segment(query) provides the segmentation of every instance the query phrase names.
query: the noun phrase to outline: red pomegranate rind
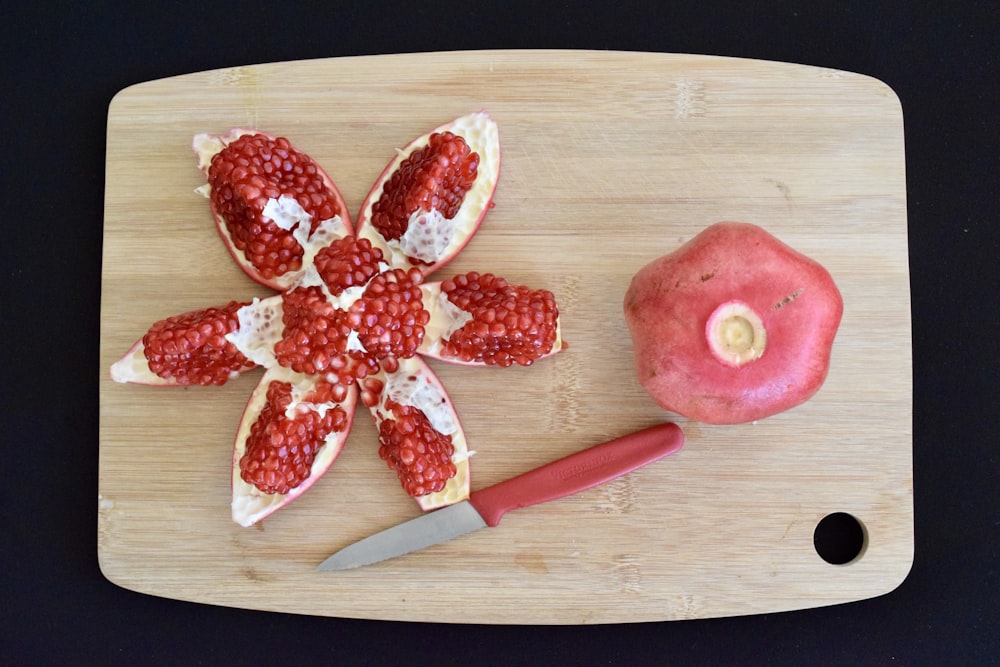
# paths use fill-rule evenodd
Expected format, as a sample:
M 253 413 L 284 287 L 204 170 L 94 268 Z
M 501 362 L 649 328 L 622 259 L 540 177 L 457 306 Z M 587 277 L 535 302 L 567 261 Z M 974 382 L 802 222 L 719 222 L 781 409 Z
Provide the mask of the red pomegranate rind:
M 351 233 L 350 219 L 343 198 L 329 177 L 313 159 L 290 144 L 287 139 L 249 130 L 234 130 L 222 137 L 197 135 L 193 144 L 209 186 L 207 193 L 219 232 L 237 263 L 251 278 L 274 289 L 281 290 L 291 285 L 310 262 L 315 251 L 334 238 Z
M 438 283 L 423 284 L 424 301 L 432 314 L 425 341 L 420 350 L 422 354 L 453 363 L 507 367 L 513 365 L 529 366 L 538 360 L 558 352 L 563 346 L 559 321 L 559 311 L 554 295 L 547 290 L 512 284 L 494 275 L 469 272 Z
M 147 332 L 111 370 L 111 376 L 115 381 L 142 384 L 177 385 L 221 385 L 242 372 L 255 367 L 225 336 L 239 328 L 238 310 L 246 304 L 234 301 L 225 306 L 207 308 L 176 315 L 154 323 Z
M 816 393 L 827 376 L 833 343 L 843 312 L 843 300 L 829 272 L 817 262 L 793 249 L 755 225 L 729 222 L 713 224 L 679 249 L 646 265 L 634 276 L 624 298 L 624 314 L 633 339 L 637 375 L 641 384 L 663 408 L 698 421 L 720 424 L 745 423 L 774 415 L 803 403 Z M 766 333 L 766 349 L 748 361 L 724 359 L 709 343 L 705 328 L 721 306 L 734 303 L 754 311 Z
M 439 380 L 427 364 L 418 357 L 399 359 L 397 370 L 390 372 L 383 371 L 360 382 L 362 402 L 369 408 L 379 432 L 379 455 L 396 474 L 405 491 L 426 511 L 466 499 L 469 495 L 469 449 L 455 409 Z
M 400 268 L 418 267 L 425 276 L 444 266 L 469 242 L 489 209 L 499 176 L 500 158 L 499 134 L 496 125 L 485 111 L 456 119 L 412 141 L 390 162 L 366 198 L 358 218 L 358 236 L 371 239 L 373 244 L 381 249 L 393 267 Z
M 267 371 L 248 401 L 234 442 L 232 484 L 232 514 L 234 521 L 244 526 L 252 525 L 286 506 L 304 493 L 323 476 L 341 452 L 352 425 L 358 393 L 355 384 L 341 385 L 297 374 L 279 366 Z

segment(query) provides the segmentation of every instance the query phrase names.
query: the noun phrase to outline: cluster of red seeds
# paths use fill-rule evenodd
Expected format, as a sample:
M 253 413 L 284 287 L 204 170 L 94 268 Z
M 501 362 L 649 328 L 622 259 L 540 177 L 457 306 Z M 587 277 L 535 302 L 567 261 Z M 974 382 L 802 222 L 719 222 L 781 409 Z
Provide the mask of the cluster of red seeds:
M 472 361 L 505 367 L 515 364 L 528 366 L 552 349 L 556 339 L 558 311 L 554 295 L 548 289 L 532 290 L 524 286 L 512 285 L 502 278 L 489 274 L 472 272 L 443 281 L 441 289 L 455 306 L 472 314 L 473 318 L 443 343 L 445 353 L 467 362 Z
M 255 134 L 240 136 L 212 158 L 207 180 L 211 185 L 211 200 L 217 213 L 224 218 L 235 246 L 244 253 L 247 260 L 267 279 L 301 268 L 303 250 L 289 231 L 280 228 L 262 213 L 269 199 L 285 196 L 293 198 L 312 216 L 312 233 L 320 222 L 340 214 L 337 198 L 329 189 L 317 164 L 307 155 L 297 150 L 284 138 L 271 138 L 265 135 Z
M 346 313 L 334 307 L 328 300 L 319 286 L 293 288 L 282 294 L 284 328 L 282 338 L 275 344 L 274 351 L 279 364 L 304 374 L 338 374 L 342 382 L 349 383 L 353 380 L 354 365 L 347 356 L 348 337 L 351 329 L 346 320 Z
M 410 215 L 419 210 L 427 212 L 433 209 L 441 213 L 444 218 L 451 219 L 458 211 L 466 194 L 476 180 L 479 163 L 479 155 L 472 151 L 462 137 L 448 132 L 432 134 L 426 146 L 415 151 L 405 159 L 384 186 L 382 196 L 372 207 L 371 222 L 384 238 L 391 240 L 399 238 L 406 232 Z
M 423 412 L 417 408 L 388 401 L 387 406 L 395 417 L 382 421 L 379 426 L 379 455 L 397 475 L 405 491 L 414 498 L 442 490 L 450 479 L 456 475 L 457 469 L 452 459 L 454 448 L 450 437 L 435 430 Z
M 365 290 L 362 298 L 355 302 L 348 310 L 347 323 L 359 333 L 360 342 L 365 348 L 364 356 L 378 360 L 390 358 L 408 358 L 413 356 L 423 339 L 425 331 L 424 326 L 429 322 L 429 312 L 423 307 L 422 294 L 419 285 L 422 277 L 418 269 L 412 268 L 407 272 L 398 268 L 381 274 L 374 278 Z M 359 358 L 358 353 L 351 354 Z
M 223 307 L 198 310 L 171 317 L 154 323 L 142 339 L 145 354 L 150 370 L 162 378 L 173 379 L 179 384 L 192 385 L 222 385 L 229 379 L 232 372 L 250 368 L 254 366 L 235 346 L 224 338 L 226 334 L 235 331 L 239 326 L 237 311 L 246 304 L 233 301 Z
M 323 415 L 311 409 L 301 409 L 292 420 L 285 413 L 291 402 L 291 384 L 282 382 L 271 382 L 267 391 L 267 402 L 258 418 L 254 423 L 246 442 L 246 450 L 239 463 L 242 479 L 267 494 L 285 494 L 297 487 L 310 476 L 312 465 L 319 450 L 330 433 L 343 431 L 347 424 L 347 413 L 339 406 L 327 410 Z M 318 390 L 305 399 L 311 402 L 321 402 L 324 398 L 331 400 L 335 390 L 332 386 L 324 388 L 322 382 Z
M 338 295 L 347 288 L 365 284 L 379 272 L 379 263 L 384 259 L 380 249 L 372 247 L 370 240 L 349 236 L 334 241 L 316 254 L 314 263 L 321 278 L 333 295 Z
M 282 294 L 284 327 L 282 337 L 275 345 L 275 353 L 279 364 L 307 374 L 337 373 L 343 382 L 366 377 L 387 362 L 386 370 L 392 371 L 396 365 L 391 360 L 413 357 L 422 340 L 429 315 L 422 302 L 422 293 L 419 287 L 421 275 L 417 269 L 406 271 L 395 269 L 375 276 L 368 284 L 361 297 L 345 311 L 337 308 L 327 300 L 321 288 L 317 286 L 295 288 Z M 364 350 L 349 349 L 349 335 L 355 331 Z

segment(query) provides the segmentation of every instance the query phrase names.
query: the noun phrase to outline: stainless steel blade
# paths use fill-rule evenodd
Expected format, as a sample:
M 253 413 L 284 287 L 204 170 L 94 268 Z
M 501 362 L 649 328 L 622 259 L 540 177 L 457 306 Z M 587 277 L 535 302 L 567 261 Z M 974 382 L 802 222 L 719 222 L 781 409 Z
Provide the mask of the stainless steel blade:
M 336 552 L 317 567 L 318 571 L 330 571 L 350 569 L 377 562 L 446 541 L 484 527 L 487 525 L 475 508 L 467 500 L 423 515 L 365 538 Z

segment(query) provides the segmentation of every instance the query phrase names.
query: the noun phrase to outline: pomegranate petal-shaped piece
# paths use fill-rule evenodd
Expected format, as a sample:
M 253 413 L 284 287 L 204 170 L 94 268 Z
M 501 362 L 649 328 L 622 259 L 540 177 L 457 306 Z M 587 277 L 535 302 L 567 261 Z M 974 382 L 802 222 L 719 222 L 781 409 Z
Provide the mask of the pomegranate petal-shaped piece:
M 239 310 L 248 305 L 234 301 L 224 306 L 207 308 L 176 315 L 154 323 L 143 337 L 135 343 L 123 357 L 113 364 L 110 370 L 111 378 L 117 382 L 152 385 L 221 385 L 246 370 L 254 368 L 257 364 L 241 351 L 229 338 L 240 329 Z
M 266 372 L 249 399 L 239 426 L 234 444 L 232 467 L 232 519 L 243 526 L 250 526 L 286 506 L 307 491 L 326 472 L 342 450 L 352 426 L 358 394 L 357 385 L 330 384 L 321 377 L 303 375 L 277 365 Z
M 423 302 L 430 314 L 430 322 L 426 325 L 424 339 L 418 352 L 426 356 L 457 364 L 502 366 L 519 365 L 528 366 L 538 360 L 556 353 L 565 347 L 561 334 L 558 308 L 552 293 L 545 289 L 533 290 L 523 285 L 513 285 L 495 275 L 470 272 L 445 281 L 422 284 Z
M 495 123 L 485 111 L 458 118 L 414 140 L 398 152 L 377 180 L 363 203 L 357 222 L 357 235 L 372 240 L 396 269 L 416 266 L 426 276 L 448 263 L 472 238 L 490 207 L 499 176 L 500 162 L 499 132 Z
M 361 381 L 361 402 L 369 408 L 379 432 L 379 455 L 397 474 L 403 487 L 425 512 L 468 499 L 470 490 L 469 450 L 457 413 L 439 378 L 419 356 L 399 360 L 393 372 L 382 371 Z
M 254 130 L 236 128 L 221 136 L 202 134 L 194 136 L 193 145 L 199 167 L 209 182 L 196 190 L 208 198 L 218 231 L 232 257 L 244 272 L 255 281 L 279 291 L 291 286 L 312 263 L 316 253 L 334 240 L 353 234 L 349 213 L 341 194 L 328 175 L 313 159 L 290 144 L 287 139 Z

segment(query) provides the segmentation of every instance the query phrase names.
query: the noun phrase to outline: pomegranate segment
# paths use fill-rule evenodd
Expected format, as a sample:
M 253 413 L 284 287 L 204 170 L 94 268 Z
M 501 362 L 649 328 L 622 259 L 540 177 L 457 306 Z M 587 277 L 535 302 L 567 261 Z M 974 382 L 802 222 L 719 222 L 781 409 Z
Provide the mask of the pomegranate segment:
M 633 340 L 637 378 L 649 394 L 665 409 L 702 422 L 718 424 L 744 423 L 768 417 L 805 402 L 817 392 L 827 377 L 834 339 L 843 313 L 843 299 L 829 272 L 815 261 L 793 249 L 759 227 L 746 223 L 724 222 L 708 227 L 679 249 L 649 263 L 635 274 L 624 298 L 624 315 Z
M 431 314 L 424 343 L 419 350 L 421 354 L 453 363 L 507 367 L 513 365 L 529 366 L 538 360 L 558 352 L 563 346 L 559 321 L 558 307 L 552 293 L 543 289 L 534 290 L 522 285 L 513 285 L 495 275 L 470 272 L 444 281 L 422 285 L 424 300 Z
M 285 506 L 301 495 L 325 473 L 342 450 L 352 424 L 358 393 L 356 385 L 330 382 L 325 379 L 298 374 L 281 367 L 274 367 L 266 372 L 250 397 L 239 426 L 234 445 L 232 476 L 232 518 L 242 526 L 250 526 Z
M 295 148 L 284 138 L 245 129 L 235 129 L 220 137 L 204 134 L 195 136 L 193 146 L 208 183 L 198 190 L 208 197 L 219 233 L 236 262 L 252 279 L 280 291 L 291 285 L 311 263 L 316 253 L 335 239 L 353 233 L 343 198 L 329 177 L 313 159 Z
M 464 500 L 469 497 L 470 481 L 468 458 L 470 454 L 457 413 L 438 377 L 419 356 L 399 360 L 394 372 L 383 371 L 360 382 L 362 403 L 369 408 L 379 432 L 379 455 L 397 475 L 405 491 L 414 498 L 422 509 L 430 510 Z
M 485 111 L 456 119 L 410 142 L 387 166 L 364 201 L 357 222 L 358 237 L 367 238 L 380 249 L 394 267 L 417 266 L 424 275 L 428 275 L 446 264 L 470 241 L 491 205 L 499 174 L 500 160 L 499 132 L 495 123 Z
M 240 326 L 238 311 L 247 304 L 234 301 L 225 306 L 207 308 L 176 315 L 154 323 L 143 337 L 117 362 L 111 367 L 111 376 L 115 381 L 157 385 L 221 385 L 239 374 L 256 366 L 228 339 L 228 335 L 238 330 Z

